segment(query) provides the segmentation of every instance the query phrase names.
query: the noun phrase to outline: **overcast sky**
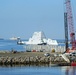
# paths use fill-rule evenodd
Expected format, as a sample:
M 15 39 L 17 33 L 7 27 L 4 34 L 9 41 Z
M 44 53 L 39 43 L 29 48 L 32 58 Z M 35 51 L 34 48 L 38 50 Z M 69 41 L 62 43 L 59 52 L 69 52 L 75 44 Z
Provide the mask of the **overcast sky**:
M 7 38 L 14 37 L 12 36 L 20 37 L 26 39 L 30 38 L 32 36 L 33 32 L 39 31 L 43 31 L 45 34 L 47 38 L 56 39 L 64 39 L 64 0 L 0 0 L 0 37 Z M 76 32 L 76 24 L 75 26 L 76 22 L 75 24 L 76 20 L 76 0 L 72 0 L 71 4 L 72 4 L 74 19 L 74 24 L 75 30 Z

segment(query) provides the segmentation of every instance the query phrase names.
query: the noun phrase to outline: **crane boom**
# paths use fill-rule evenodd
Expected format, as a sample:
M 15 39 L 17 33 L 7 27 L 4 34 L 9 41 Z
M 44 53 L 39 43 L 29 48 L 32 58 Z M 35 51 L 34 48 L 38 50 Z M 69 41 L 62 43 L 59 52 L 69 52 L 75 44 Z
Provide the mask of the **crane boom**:
M 73 18 L 71 5 L 71 1 L 70 0 L 66 0 L 65 5 L 66 3 L 66 6 L 67 18 L 69 29 L 70 35 L 70 39 L 72 46 L 73 51 L 75 48 L 76 50 L 76 45 L 75 36 L 74 29 Z

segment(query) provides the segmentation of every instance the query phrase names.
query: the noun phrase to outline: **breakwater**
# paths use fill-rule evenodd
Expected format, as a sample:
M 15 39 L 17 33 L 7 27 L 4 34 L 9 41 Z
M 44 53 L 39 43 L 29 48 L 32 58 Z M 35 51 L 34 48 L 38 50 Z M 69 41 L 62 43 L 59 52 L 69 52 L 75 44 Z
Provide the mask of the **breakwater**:
M 6 64 L 10 65 L 11 64 L 16 64 L 14 65 L 18 64 L 16 65 L 21 64 L 49 64 L 50 62 L 50 57 L 45 57 L 43 53 L 41 52 L 34 52 L 36 53 L 32 52 L 19 52 L 15 53 L 7 52 L 9 53 L 5 52 L 7 53 L 0 53 L 0 65 L 6 65 Z
M 48 56 L 43 55 L 46 53 L 44 52 L 18 52 L 14 53 L 10 52 L 0 52 L 0 65 L 16 65 L 25 64 L 23 65 L 31 64 L 29 65 L 38 64 L 42 64 L 40 65 L 46 64 L 50 65 L 54 64 L 59 65 L 70 65 L 70 63 L 68 63 L 60 56 L 56 53 L 51 53 L 49 52 L 50 55 Z
M 33 57 L 28 57 L 24 58 L 20 57 L 16 58 L 15 56 L 15 58 L 7 57 L 1 57 L 0 60 L 0 65 L 7 65 L 16 64 L 14 65 L 23 64 L 49 64 L 50 61 L 49 58 L 41 57 L 42 58 L 35 57 L 37 58 Z

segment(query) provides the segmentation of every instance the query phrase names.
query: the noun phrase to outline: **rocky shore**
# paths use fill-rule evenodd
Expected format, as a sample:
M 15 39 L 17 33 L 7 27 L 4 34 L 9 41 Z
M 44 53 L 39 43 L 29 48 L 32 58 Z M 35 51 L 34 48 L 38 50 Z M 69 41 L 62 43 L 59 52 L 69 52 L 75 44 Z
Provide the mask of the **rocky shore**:
M 46 57 L 45 58 L 44 53 L 40 52 L 19 52 L 15 53 L 9 52 L 2 53 L 1 51 L 0 56 L 0 63 L 1 65 L 6 64 L 33 64 L 37 63 L 41 64 L 44 63 L 49 64 L 50 60 L 50 57 Z
M 10 52 L 6 51 L 7 52 L 0 52 L 0 65 L 11 65 L 15 64 L 13 65 L 25 64 L 23 65 L 32 64 L 30 65 L 35 64 L 47 64 L 51 65 L 53 64 L 60 65 L 64 65 L 62 66 L 66 65 L 70 65 L 70 63 L 68 63 L 60 56 L 56 55 L 56 53 L 50 53 L 48 52 L 50 55 L 48 56 L 43 55 L 47 52 Z

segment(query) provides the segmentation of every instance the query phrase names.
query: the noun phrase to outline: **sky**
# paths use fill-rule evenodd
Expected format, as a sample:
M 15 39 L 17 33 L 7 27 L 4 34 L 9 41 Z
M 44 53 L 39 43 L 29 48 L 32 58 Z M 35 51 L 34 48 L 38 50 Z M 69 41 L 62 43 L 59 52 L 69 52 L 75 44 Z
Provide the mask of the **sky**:
M 20 37 L 26 39 L 30 38 L 33 34 L 35 32 L 39 31 L 43 31 L 45 35 L 47 38 L 56 39 L 63 39 L 65 38 L 64 29 L 64 0 L 0 0 L 0 37 L 2 37 L 6 39 L 6 38 L 10 38 L 14 36 L 16 37 Z M 71 4 L 73 8 L 74 22 L 74 28 L 76 32 L 76 24 L 75 26 L 76 22 L 75 24 L 76 20 L 76 1 L 74 0 L 72 0 Z

